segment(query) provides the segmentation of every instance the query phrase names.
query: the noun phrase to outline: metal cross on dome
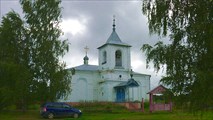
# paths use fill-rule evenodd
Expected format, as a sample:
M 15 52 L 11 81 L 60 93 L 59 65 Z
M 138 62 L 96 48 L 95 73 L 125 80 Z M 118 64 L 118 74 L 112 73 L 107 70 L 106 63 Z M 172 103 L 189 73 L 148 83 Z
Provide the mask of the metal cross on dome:
M 113 31 L 115 31 L 115 25 L 116 27 L 115 22 L 115 15 L 113 15 Z
M 85 49 L 86 54 L 86 56 L 89 49 L 88 46 L 87 46 L 83 49 Z

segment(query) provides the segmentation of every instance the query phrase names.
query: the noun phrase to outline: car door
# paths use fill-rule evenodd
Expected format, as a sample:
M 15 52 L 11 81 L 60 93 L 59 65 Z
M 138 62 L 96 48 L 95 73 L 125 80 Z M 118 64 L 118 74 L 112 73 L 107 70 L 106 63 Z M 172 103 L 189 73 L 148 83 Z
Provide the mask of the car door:
M 63 104 L 64 117 L 65 116 L 73 116 L 74 113 L 71 106 L 67 104 Z
M 63 104 L 57 103 L 55 103 L 54 106 L 54 112 L 56 116 L 64 116 L 62 105 Z

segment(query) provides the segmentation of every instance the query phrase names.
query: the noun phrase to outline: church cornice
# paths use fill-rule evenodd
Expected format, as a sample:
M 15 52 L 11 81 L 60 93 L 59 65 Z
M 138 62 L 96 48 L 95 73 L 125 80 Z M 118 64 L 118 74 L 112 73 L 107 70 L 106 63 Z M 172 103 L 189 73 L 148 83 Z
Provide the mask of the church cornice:
M 103 79 L 99 81 L 99 84 L 110 82 L 119 82 L 117 83 L 124 82 L 125 82 L 129 79 L 124 80 L 126 79 L 118 80 L 107 79 Z
M 98 49 L 99 49 L 108 45 L 116 46 L 127 47 L 133 47 L 130 45 L 126 44 L 122 44 L 110 43 L 105 43 L 105 44 L 97 48 Z

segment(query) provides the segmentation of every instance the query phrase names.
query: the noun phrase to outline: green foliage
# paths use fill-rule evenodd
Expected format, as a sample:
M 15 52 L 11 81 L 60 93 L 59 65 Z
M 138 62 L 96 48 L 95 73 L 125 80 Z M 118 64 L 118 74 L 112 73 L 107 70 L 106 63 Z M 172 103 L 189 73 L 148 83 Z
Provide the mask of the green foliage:
M 24 99 L 24 97 L 27 97 L 27 86 L 30 75 L 29 70 L 28 72 L 27 65 L 28 61 L 24 58 L 27 50 L 27 47 L 25 46 L 25 42 L 23 34 L 24 30 L 23 22 L 18 14 L 13 11 L 8 13 L 6 17 L 3 17 L 2 24 L 0 28 L 0 75 L 1 73 L 0 85 L 1 93 L 0 91 L 1 105 L 1 109 L 11 104 L 16 101 L 16 102 L 25 100 Z
M 23 14 L 25 15 L 25 19 L 22 20 L 18 14 L 13 11 L 4 16 L 0 28 L 0 95 L 0 109 L 1 109 L 12 104 L 16 104 L 18 108 L 26 109 L 28 104 L 34 103 L 36 102 L 53 101 L 61 97 L 65 97 L 70 91 L 70 87 L 71 77 L 67 70 L 65 70 L 65 63 L 60 62 L 60 58 L 68 51 L 68 47 L 67 40 L 60 40 L 61 31 L 59 27 L 61 9 L 59 6 L 61 2 L 60 0 L 52 1 L 48 1 L 38 0 L 34 1 L 24 0 L 20 0 L 21 5 L 23 9 Z
M 169 44 L 163 44 L 163 42 L 159 42 L 152 46 L 147 44 L 142 46 L 142 50 L 146 52 L 147 59 L 147 63 L 152 62 L 154 63 L 154 66 L 157 71 L 162 67 L 166 67 L 166 75 L 161 80 L 162 83 L 171 87 L 176 99 L 178 103 L 187 103 L 192 110 L 203 110 L 213 105 L 212 101 L 213 95 L 211 92 L 213 89 L 212 82 L 213 74 L 213 31 L 213 0 L 205 0 L 203 1 L 197 0 L 145 0 L 143 2 L 143 14 L 147 15 L 149 24 L 149 29 L 151 34 L 157 33 L 160 37 L 169 36 L 171 43 Z
M 30 104 L 28 107 L 29 110 L 35 110 L 39 111 L 40 109 L 40 104 Z
M 20 2 L 22 6 L 26 21 L 27 25 L 26 25 L 29 30 L 27 34 L 27 38 L 29 38 L 29 42 L 30 46 L 31 54 L 30 68 L 34 74 L 33 79 L 37 83 L 32 86 L 38 91 L 33 91 L 36 97 L 36 99 L 40 99 L 42 101 L 55 101 L 56 99 L 66 95 L 70 91 L 70 87 L 69 85 L 70 81 L 70 77 L 68 73 L 65 69 L 65 63 L 59 63 L 59 57 L 62 57 L 68 50 L 68 45 L 66 40 L 61 41 L 59 38 L 61 34 L 61 30 L 59 28 L 61 8 L 59 8 L 60 0 L 50 1 L 37 0 L 33 2 L 26 0 L 21 0 Z

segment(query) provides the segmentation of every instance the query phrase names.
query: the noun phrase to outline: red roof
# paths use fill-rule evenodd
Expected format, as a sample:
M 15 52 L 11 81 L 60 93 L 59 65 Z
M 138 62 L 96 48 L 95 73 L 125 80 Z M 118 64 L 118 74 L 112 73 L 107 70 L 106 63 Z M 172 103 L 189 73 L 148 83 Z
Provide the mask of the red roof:
M 146 94 L 158 94 L 163 92 L 167 90 L 167 88 L 166 88 L 162 85 L 161 85 L 157 86 L 157 87 L 153 89 L 149 92 Z

